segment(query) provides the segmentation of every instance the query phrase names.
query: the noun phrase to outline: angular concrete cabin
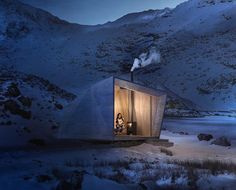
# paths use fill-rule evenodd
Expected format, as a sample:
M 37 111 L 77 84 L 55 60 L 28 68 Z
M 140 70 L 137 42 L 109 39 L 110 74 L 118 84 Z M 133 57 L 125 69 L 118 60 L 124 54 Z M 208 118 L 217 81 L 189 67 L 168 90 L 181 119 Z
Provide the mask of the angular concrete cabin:
M 80 139 L 89 140 L 102 140 L 106 141 L 125 140 L 138 140 L 153 137 L 159 138 L 160 134 L 166 100 L 166 93 L 162 91 L 151 89 L 135 83 L 121 79 L 111 77 L 95 84 L 88 89 L 80 99 L 73 112 L 68 119 L 66 126 L 60 133 L 60 138 Z M 135 124 L 135 131 L 130 135 L 128 135 L 127 130 L 119 134 L 114 134 L 115 122 L 118 112 L 122 114 L 126 128 L 131 119 Z

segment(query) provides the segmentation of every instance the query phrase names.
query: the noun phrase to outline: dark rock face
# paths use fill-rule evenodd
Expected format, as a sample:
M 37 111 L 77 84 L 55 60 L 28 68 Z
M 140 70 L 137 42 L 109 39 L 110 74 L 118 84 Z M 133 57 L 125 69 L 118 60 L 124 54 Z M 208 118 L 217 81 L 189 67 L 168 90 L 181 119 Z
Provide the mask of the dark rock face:
M 33 146 L 33 148 L 37 146 L 47 146 L 47 142 L 53 141 L 60 127 L 59 120 L 60 114 L 65 105 L 72 101 L 77 97 L 73 94 L 68 92 L 53 84 L 49 81 L 34 75 L 25 74 L 17 71 L 12 70 L 12 68 L 6 68 L 0 64 L 0 128 L 10 131 L 5 134 L 5 138 L 10 138 L 13 136 L 19 137 L 11 141 L 9 141 L 7 146 Z M 39 181 L 47 181 L 47 179 L 41 179 L 39 176 Z M 5 147 L 5 142 L 1 145 Z
M 20 96 L 18 99 L 19 103 L 20 101 L 22 105 L 27 107 L 31 107 L 32 102 L 30 98 L 24 96 Z
M 57 130 L 61 127 L 58 125 L 52 125 L 51 128 L 53 130 Z
M 53 180 L 51 179 L 53 178 L 48 175 L 40 175 L 38 176 L 37 177 L 37 181 L 40 183 L 47 182 Z
M 73 173 L 65 178 L 65 177 L 61 179 L 60 179 L 59 183 L 56 188 L 56 190 L 75 189 L 80 189 L 82 188 L 82 184 L 84 176 L 84 171 L 74 171 Z
M 18 97 L 21 93 L 19 89 L 18 88 L 16 83 L 11 83 L 11 84 L 8 88 L 6 94 L 7 96 L 14 97 Z
M 189 133 L 187 132 L 181 131 L 179 132 L 175 132 L 176 134 L 185 135 L 189 135 Z
M 207 141 L 208 141 L 214 138 L 213 137 L 211 134 L 201 134 L 203 133 L 200 134 L 197 136 L 199 140 L 200 141 L 204 141 L 202 140 Z
M 56 190 L 63 190 L 67 189 L 70 190 L 74 189 L 74 187 L 72 183 L 68 182 L 65 180 L 61 180 L 58 185 L 57 184 Z
M 34 139 L 30 139 L 28 142 L 31 144 L 38 146 L 45 146 L 46 144 L 44 140 L 43 139 L 35 138 Z
M 60 110 L 64 109 L 63 108 L 63 106 L 61 104 L 57 103 L 55 103 L 55 107 Z
M 231 146 L 231 142 L 225 137 L 223 136 L 221 137 L 220 137 L 214 140 L 211 144 L 219 145 L 220 146 Z
M 8 100 L 4 102 L 4 106 L 5 110 L 9 111 L 11 114 L 18 115 L 26 119 L 30 119 L 31 117 L 31 113 L 30 111 L 26 111 L 20 108 L 20 106 L 16 101 L 12 100 Z
M 20 37 L 24 37 L 25 35 L 29 33 L 30 29 L 27 27 L 26 23 L 22 22 L 10 22 L 7 27 L 6 29 L 6 33 L 7 37 L 15 39 Z
M 13 114 L 18 114 L 19 110 L 20 110 L 20 106 L 16 101 L 12 100 L 8 100 L 4 102 L 4 106 L 5 110 L 11 111 L 9 112 Z
M 64 99 L 72 101 L 72 99 L 73 101 L 76 97 L 77 96 L 64 90 L 55 85 L 50 83 L 49 81 L 39 77 L 32 75 L 28 75 L 23 77 L 23 81 L 28 84 L 32 86 L 32 87 L 37 86 L 41 88 L 41 90 L 45 90 L 50 92 L 55 96 L 59 96 Z

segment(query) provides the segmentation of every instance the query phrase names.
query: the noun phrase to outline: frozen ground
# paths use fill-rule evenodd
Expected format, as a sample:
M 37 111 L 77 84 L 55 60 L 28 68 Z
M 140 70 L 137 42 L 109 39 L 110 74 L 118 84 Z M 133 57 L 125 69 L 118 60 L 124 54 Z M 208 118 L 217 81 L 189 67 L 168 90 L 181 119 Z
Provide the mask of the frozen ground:
M 197 158 L 198 159 L 214 159 L 226 161 L 230 161 L 236 163 L 236 148 L 235 150 L 236 144 L 236 119 L 232 117 L 221 117 L 214 116 L 210 117 L 196 118 L 174 119 L 165 119 L 163 126 L 168 131 L 162 131 L 162 138 L 166 138 L 175 143 L 174 147 L 170 148 L 175 154 L 178 159 L 189 159 L 193 160 Z M 231 148 L 220 147 L 216 145 L 211 145 L 210 142 L 204 141 L 199 142 L 197 135 L 200 133 L 212 134 L 214 138 L 221 137 L 219 136 L 224 136 L 230 139 L 232 144 Z M 183 132 L 190 134 L 184 136 L 177 133 Z
M 236 140 L 236 119 L 235 117 L 231 117 L 225 116 L 226 117 L 216 116 L 208 116 L 210 117 L 194 118 L 190 118 L 178 119 L 180 118 L 172 119 L 165 119 L 164 122 L 163 127 L 171 131 L 176 132 L 180 132 L 182 131 L 187 132 L 190 134 L 194 134 L 196 135 L 200 133 L 210 133 L 214 135 L 216 137 L 223 136 L 221 135 L 227 136 L 232 139 Z
M 8 190 L 15 189 L 91 189 L 158 189 L 167 189 L 171 187 L 173 189 L 232 189 L 236 184 L 236 143 L 233 139 L 231 148 L 222 147 L 210 144 L 210 142 L 199 142 L 194 130 L 191 135 L 185 135 L 165 130 L 160 137 L 169 139 L 176 144 L 169 148 L 161 147 L 146 143 L 139 144 L 127 147 L 104 144 L 94 144 L 84 143 L 79 146 L 67 147 L 47 147 L 24 151 L 20 150 L 16 151 L 12 150 L 2 150 L 0 154 L 0 189 Z M 180 124 L 175 120 L 177 129 L 181 126 L 184 120 L 180 120 Z M 172 125 L 170 121 L 163 123 L 167 128 Z M 199 125 L 199 132 L 205 132 L 203 127 Z M 215 127 L 215 133 L 218 128 L 218 132 L 223 131 L 220 127 Z M 190 126 L 188 132 L 195 127 Z M 185 122 L 190 122 L 188 118 Z M 184 130 L 184 127 L 178 130 Z

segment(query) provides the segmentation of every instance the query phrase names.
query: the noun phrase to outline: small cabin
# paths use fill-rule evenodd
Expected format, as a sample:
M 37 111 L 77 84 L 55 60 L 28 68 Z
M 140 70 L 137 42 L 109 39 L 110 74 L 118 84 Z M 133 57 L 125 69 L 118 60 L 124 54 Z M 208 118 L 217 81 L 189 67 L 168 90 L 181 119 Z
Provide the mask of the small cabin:
M 123 140 L 134 140 L 150 138 L 159 138 L 161 129 L 166 99 L 166 93 L 160 90 L 145 87 L 141 85 L 132 82 L 117 78 L 112 77 L 96 83 L 89 88 L 78 101 L 76 104 L 74 102 L 74 108 L 69 115 L 66 122 L 60 132 L 59 137 L 69 139 L 100 140 L 108 141 Z

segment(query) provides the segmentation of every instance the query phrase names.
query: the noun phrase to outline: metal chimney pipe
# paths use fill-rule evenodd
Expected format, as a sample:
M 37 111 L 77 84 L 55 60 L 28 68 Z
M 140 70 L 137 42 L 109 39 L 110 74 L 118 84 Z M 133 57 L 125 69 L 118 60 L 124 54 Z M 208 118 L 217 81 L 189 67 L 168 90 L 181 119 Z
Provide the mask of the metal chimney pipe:
M 133 124 L 133 118 L 134 104 L 134 93 L 132 89 L 131 94 L 131 121 Z M 131 71 L 131 82 L 133 82 L 133 71 Z

